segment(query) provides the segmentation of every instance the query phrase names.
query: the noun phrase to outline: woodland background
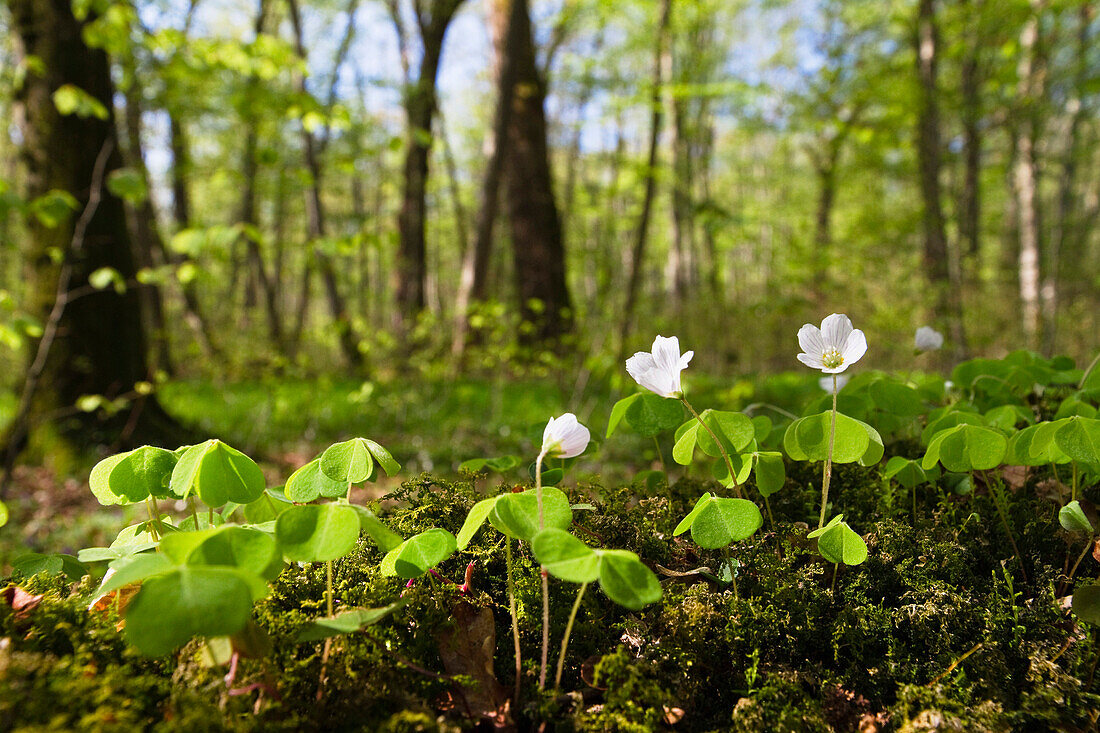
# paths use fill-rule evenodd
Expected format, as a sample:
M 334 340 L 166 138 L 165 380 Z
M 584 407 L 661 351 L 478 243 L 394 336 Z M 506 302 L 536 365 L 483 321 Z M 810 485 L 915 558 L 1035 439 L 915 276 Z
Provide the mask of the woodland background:
M 1072 355 L 1084 367 L 1096 346 L 1100 305 L 1100 46 L 1095 4 L 1080 0 L 78 0 L 4 0 L 0 13 L 0 303 L 7 460 L 55 461 L 72 445 L 178 444 L 186 434 L 158 397 L 176 383 L 225 385 L 264 377 L 353 379 L 362 404 L 385 380 L 550 379 L 574 400 L 621 374 L 621 360 L 663 333 L 697 352 L 692 367 L 733 384 L 741 375 L 794 368 L 799 325 L 844 311 L 868 334 L 871 367 L 909 370 L 1022 348 Z M 932 361 L 913 362 L 913 329 L 927 323 L 947 334 L 947 345 Z

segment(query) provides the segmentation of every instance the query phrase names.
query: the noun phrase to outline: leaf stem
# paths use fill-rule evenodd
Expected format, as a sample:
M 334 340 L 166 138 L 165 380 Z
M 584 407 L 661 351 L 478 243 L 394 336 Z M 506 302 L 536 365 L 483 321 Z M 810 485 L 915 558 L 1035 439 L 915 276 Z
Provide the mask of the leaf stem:
M 507 586 L 514 644 L 515 664 L 514 708 L 518 710 L 522 672 L 521 657 L 521 651 L 515 595 L 514 568 L 511 539 L 505 536 Z
M 153 505 L 150 503 L 153 497 L 148 497 L 145 502 L 145 503 L 150 520 L 149 525 L 149 530 L 151 535 L 155 541 L 159 542 L 159 533 L 156 525 L 159 520 L 158 514 L 154 512 Z
M 653 439 L 661 466 L 663 472 L 667 473 L 667 467 L 664 460 L 659 441 L 656 435 L 652 437 Z
M 194 527 L 196 531 L 199 529 L 199 522 L 195 500 L 193 495 L 188 496 L 188 504 L 191 511 L 192 518 L 194 523 Z
M 729 472 L 733 490 L 736 498 L 742 498 L 742 494 L 737 479 L 737 474 L 733 467 L 730 456 L 710 426 L 706 424 L 699 414 L 691 405 L 683 395 L 679 398 L 699 423 L 708 433 L 721 453 Z
M 1076 500 L 1079 479 L 1078 466 L 1076 459 L 1071 461 L 1072 472 L 1071 502 Z
M 837 408 L 837 375 L 832 374 L 832 403 L 830 433 L 828 451 L 824 467 L 822 491 L 822 498 L 818 529 L 822 528 L 825 522 L 829 489 L 830 485 L 832 469 L 832 460 L 834 451 Z
M 554 685 L 556 689 L 560 687 L 560 681 L 562 676 L 565 657 L 569 640 L 575 619 L 588 583 L 584 582 L 581 586 L 570 613 L 563 637 L 561 651 L 557 665 Z
M 1089 551 L 1094 546 L 1095 538 L 1094 536 L 1090 536 L 1084 548 L 1077 558 L 1065 581 L 1063 582 L 1061 587 L 1063 591 L 1069 588 L 1070 585 L 1080 564 L 1083 560 Z

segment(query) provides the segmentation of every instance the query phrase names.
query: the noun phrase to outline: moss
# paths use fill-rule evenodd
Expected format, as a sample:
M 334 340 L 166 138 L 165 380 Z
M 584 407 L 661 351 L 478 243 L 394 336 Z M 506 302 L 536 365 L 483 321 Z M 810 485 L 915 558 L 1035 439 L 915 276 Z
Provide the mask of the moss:
M 865 506 L 855 524 L 870 546 L 864 565 L 835 569 L 821 560 L 801 526 L 784 521 L 729 549 L 740 564 L 735 588 L 696 576 L 665 577 L 663 602 L 635 613 L 619 608 L 594 587 L 584 597 L 569 649 L 561 695 L 536 693 L 541 625 L 541 587 L 529 549 L 513 542 L 519 624 L 524 660 L 519 728 L 526 730 L 547 721 L 554 730 L 654 730 L 671 709 L 685 711 L 677 730 L 850 730 L 870 719 L 882 730 L 1086 730 L 1100 707 L 1100 698 L 1088 681 L 1096 654 L 1091 636 L 1077 626 L 1054 599 L 1066 557 L 1079 551 L 1057 529 L 1053 506 L 1026 490 L 1009 497 L 1009 525 L 1026 562 L 1019 567 L 991 499 L 983 486 L 963 498 L 929 492 L 922 500 L 917 526 L 882 503 L 866 506 L 884 487 L 866 468 L 840 471 L 836 508 L 847 512 L 849 500 Z M 420 578 L 410 587 L 377 571 L 382 552 L 365 541 L 334 565 L 334 590 L 340 606 L 379 607 L 402 596 L 407 605 L 373 627 L 332 641 L 325 661 L 325 643 L 296 643 L 299 629 L 324 612 L 325 567 L 289 565 L 253 614 L 274 645 L 269 658 L 241 661 L 233 687 L 268 686 L 229 696 L 222 669 L 201 665 L 201 643 L 193 642 L 171 658 L 150 661 L 128 648 L 114 627 L 115 619 L 85 612 L 90 581 L 74 588 L 60 579 L 38 576 L 24 586 L 44 599 L 25 619 L 0 604 L 0 715 L 27 730 L 319 730 L 447 731 L 472 728 L 454 681 L 445 677 L 436 637 L 459 597 L 455 583 Z M 708 484 L 683 480 L 639 499 L 631 488 L 566 487 L 572 500 L 595 508 L 575 511 L 576 532 L 592 544 L 634 550 L 650 565 L 683 574 L 702 566 L 717 569 L 724 553 L 702 549 L 671 531 Z M 469 561 L 476 564 L 469 601 L 493 611 L 496 627 L 494 669 L 503 686 L 511 689 L 513 664 L 503 537 L 486 525 L 468 548 L 439 566 L 440 575 L 459 582 Z M 483 495 L 468 482 L 447 482 L 423 475 L 388 497 L 400 503 L 383 516 L 406 536 L 438 525 L 456 533 L 469 508 Z M 772 507 L 785 518 L 793 507 L 813 508 L 817 487 L 796 470 Z M 577 586 L 554 579 L 551 589 L 551 665 Z M 581 661 L 596 658 L 596 691 L 581 680 Z

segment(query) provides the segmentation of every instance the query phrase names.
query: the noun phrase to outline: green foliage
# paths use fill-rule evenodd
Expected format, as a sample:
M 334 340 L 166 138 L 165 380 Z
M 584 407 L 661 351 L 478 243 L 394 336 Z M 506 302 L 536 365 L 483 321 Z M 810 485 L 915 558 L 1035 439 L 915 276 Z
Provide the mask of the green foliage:
M 753 502 L 743 499 L 723 498 L 707 493 L 702 496 L 691 511 L 676 527 L 673 534 L 678 535 L 691 530 L 692 539 L 701 547 L 709 549 L 724 547 L 733 542 L 744 540 L 756 532 L 764 523 L 760 510 Z
M 395 575 L 404 579 L 409 579 L 421 576 L 452 555 L 458 549 L 454 535 L 444 529 L 434 528 L 409 538 L 387 553 L 383 559 L 380 568 L 384 575 Z
M 301 505 L 288 508 L 277 517 L 275 524 L 275 537 L 286 560 L 302 562 L 325 562 L 343 557 L 352 550 L 359 536 L 360 528 L 359 514 L 350 506 L 338 504 Z
M 884 449 L 882 439 L 876 430 L 862 421 L 837 413 L 831 460 L 835 463 L 846 463 L 857 462 L 863 466 L 875 465 L 882 458 Z M 824 461 L 829 455 L 830 437 L 832 430 L 832 413 L 827 411 L 796 420 L 789 425 L 784 436 L 783 446 L 788 456 L 795 460 Z
M 189 447 L 180 456 L 171 475 L 169 490 L 180 499 L 195 495 L 210 507 L 219 507 L 230 501 L 241 504 L 246 504 L 260 497 L 265 489 L 265 482 L 262 472 L 256 463 L 239 451 L 217 440 L 210 440 L 201 444 Z

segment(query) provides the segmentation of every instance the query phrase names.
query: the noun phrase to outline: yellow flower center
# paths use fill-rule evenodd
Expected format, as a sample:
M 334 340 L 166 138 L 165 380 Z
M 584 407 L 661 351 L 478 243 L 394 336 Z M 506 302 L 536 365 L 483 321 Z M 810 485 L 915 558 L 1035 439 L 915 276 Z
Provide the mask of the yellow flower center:
M 840 367 L 844 363 L 844 359 L 840 351 L 835 348 L 829 348 L 822 354 L 822 362 L 826 368 L 833 369 Z

